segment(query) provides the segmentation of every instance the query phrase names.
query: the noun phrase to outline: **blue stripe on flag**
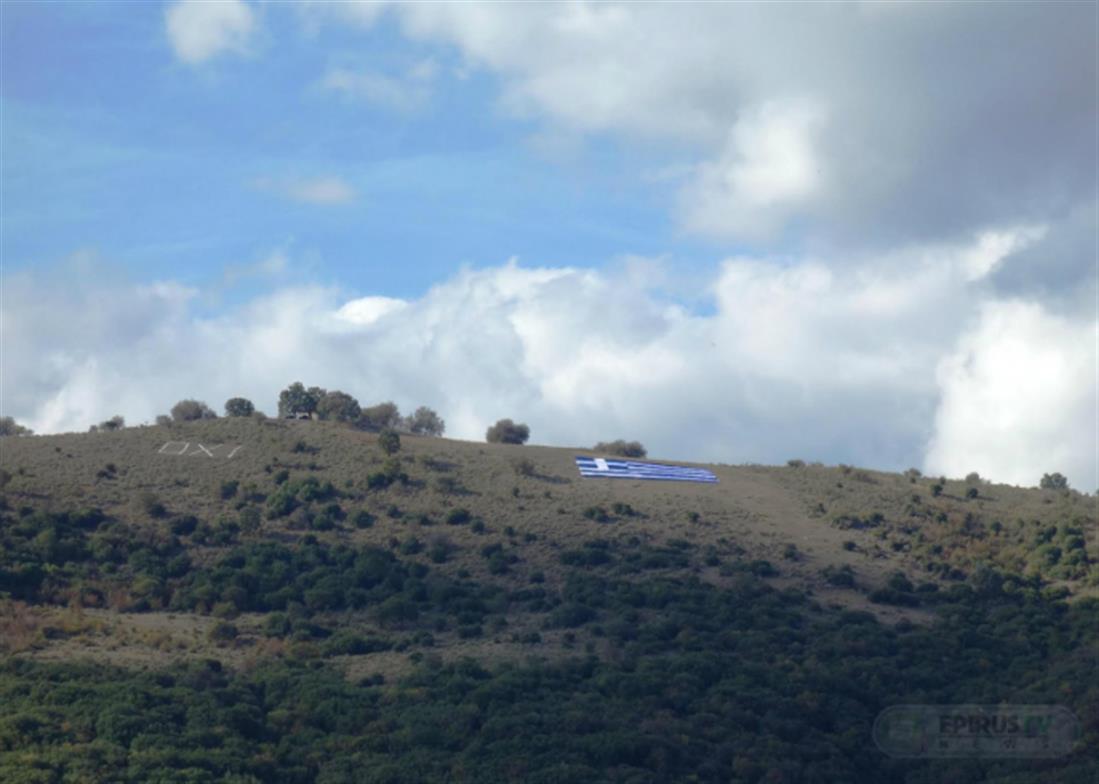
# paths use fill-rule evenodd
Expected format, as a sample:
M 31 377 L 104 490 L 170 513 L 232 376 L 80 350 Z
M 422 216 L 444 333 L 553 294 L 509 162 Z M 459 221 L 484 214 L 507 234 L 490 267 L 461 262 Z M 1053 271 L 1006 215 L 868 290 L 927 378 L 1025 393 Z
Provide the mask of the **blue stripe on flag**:
M 577 456 L 575 460 L 581 476 L 592 478 L 617 478 L 671 481 L 687 481 L 713 483 L 718 481 L 716 476 L 708 470 L 690 467 L 612 459 L 608 459 Z

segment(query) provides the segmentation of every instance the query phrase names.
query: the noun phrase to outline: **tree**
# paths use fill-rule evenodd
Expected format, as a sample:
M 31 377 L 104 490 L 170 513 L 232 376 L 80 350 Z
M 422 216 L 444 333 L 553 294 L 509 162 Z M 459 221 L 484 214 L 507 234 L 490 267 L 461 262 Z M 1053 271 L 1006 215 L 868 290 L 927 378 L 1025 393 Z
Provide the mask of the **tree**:
M 193 421 L 203 419 L 210 419 L 217 418 L 216 413 L 204 402 L 191 399 L 186 399 L 178 402 L 171 410 L 171 415 L 174 421 L 178 422 Z
M 256 409 L 250 400 L 240 397 L 233 397 L 226 401 L 225 406 L 225 415 L 228 417 L 250 417 Z
M 341 391 L 335 390 L 327 392 L 317 402 L 316 411 L 320 419 L 347 422 L 357 421 L 361 414 L 360 406 L 357 400 L 350 395 Z
M 33 435 L 33 430 L 19 424 L 10 416 L 2 416 L 0 419 L 0 436 L 10 436 Z
M 156 425 L 161 426 L 171 425 L 173 421 L 171 417 L 167 415 L 158 415 L 155 420 Z
M 1066 477 L 1058 472 L 1044 474 L 1039 482 L 1042 489 L 1067 489 L 1069 485 Z
M 445 430 L 445 422 L 435 411 L 425 406 L 420 406 L 406 421 L 406 426 L 411 433 L 420 435 L 441 436 Z
M 380 433 L 378 437 L 378 441 L 379 445 L 386 454 L 392 455 L 399 451 L 401 446 L 399 434 L 395 430 L 387 428 Z
M 100 423 L 97 427 L 93 426 L 93 431 L 97 429 L 100 431 L 113 431 L 121 429 L 125 426 L 124 419 L 121 415 L 116 415 Z
M 401 418 L 398 407 L 392 402 L 385 402 L 361 410 L 358 422 L 360 428 L 370 431 L 379 431 L 389 428 L 396 428 L 400 423 Z
M 516 423 L 509 419 L 501 419 L 488 429 L 486 433 L 486 439 L 489 443 L 522 444 L 529 440 L 530 430 L 526 424 Z
M 278 412 L 280 417 L 286 417 L 301 414 L 311 414 L 315 411 L 321 395 L 316 394 L 319 390 L 323 396 L 323 390 L 313 387 L 307 390 L 301 382 L 295 382 L 279 394 Z
M 626 457 L 637 458 L 643 458 L 647 456 L 647 451 L 643 445 L 637 441 L 628 442 L 621 439 L 610 442 L 599 442 L 593 447 L 593 451 L 601 452 L 607 454 Z

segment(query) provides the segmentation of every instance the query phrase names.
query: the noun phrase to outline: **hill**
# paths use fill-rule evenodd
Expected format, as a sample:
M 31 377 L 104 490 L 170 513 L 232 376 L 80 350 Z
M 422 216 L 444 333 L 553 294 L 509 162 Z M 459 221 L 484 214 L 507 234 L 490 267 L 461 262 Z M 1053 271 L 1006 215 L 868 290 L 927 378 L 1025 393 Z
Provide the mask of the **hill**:
M 919 781 L 917 768 L 885 759 L 868 740 L 874 713 L 896 702 L 1052 700 L 1082 712 L 1088 739 L 1099 731 L 1099 692 L 1093 678 L 1099 622 L 1099 555 L 1094 499 L 1068 490 L 1041 490 L 820 465 L 712 466 L 718 485 L 580 479 L 572 458 L 589 450 L 490 444 L 405 436 L 396 455 L 385 455 L 375 435 L 324 422 L 239 418 L 74 435 L 3 439 L 2 639 L 8 658 L 0 683 L 16 715 L 0 731 L 0 773 L 48 782 L 106 753 L 164 779 L 269 780 L 570 780 Z M 226 707 L 202 707 L 198 681 L 247 696 L 248 718 L 187 718 Z M 1077 777 L 1097 771 L 1092 751 L 1023 769 Z M 312 702 L 317 693 L 373 716 L 351 726 Z M 152 706 L 173 701 L 189 707 L 153 732 L 143 725 Z M 996 780 L 1020 771 L 960 765 L 957 781 Z M 103 728 L 93 716 L 121 705 L 132 722 Z M 62 692 L 73 679 L 93 685 L 70 705 Z M 26 683 L 54 683 L 28 700 Z M 497 713 L 517 725 L 511 730 L 492 724 Z M 304 726 L 317 736 L 288 742 Z M 142 756 L 143 747 L 177 755 Z M 34 779 L 26 758 L 46 772 Z

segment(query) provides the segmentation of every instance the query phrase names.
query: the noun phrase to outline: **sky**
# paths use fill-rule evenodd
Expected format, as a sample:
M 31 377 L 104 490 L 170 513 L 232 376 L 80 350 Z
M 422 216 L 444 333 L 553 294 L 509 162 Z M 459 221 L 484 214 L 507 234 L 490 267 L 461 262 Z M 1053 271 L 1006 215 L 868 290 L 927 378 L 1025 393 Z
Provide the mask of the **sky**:
M 1079 490 L 1099 488 L 1097 222 L 1099 27 L 1096 3 L 355 3 L 186 0 L 168 3 L 3 2 L 0 6 L 1 411 L 41 433 L 80 431 L 117 413 L 139 425 L 191 396 L 219 408 L 237 394 L 274 414 L 278 391 L 294 381 L 350 392 L 365 404 L 393 400 L 406 410 L 427 404 L 444 416 L 449 436 L 476 440 L 501 416 L 529 423 L 533 442 L 574 447 L 614 438 L 641 439 L 653 457 L 738 464 L 800 459 L 957 476 L 969 473 L 1024 486 L 1058 470 Z

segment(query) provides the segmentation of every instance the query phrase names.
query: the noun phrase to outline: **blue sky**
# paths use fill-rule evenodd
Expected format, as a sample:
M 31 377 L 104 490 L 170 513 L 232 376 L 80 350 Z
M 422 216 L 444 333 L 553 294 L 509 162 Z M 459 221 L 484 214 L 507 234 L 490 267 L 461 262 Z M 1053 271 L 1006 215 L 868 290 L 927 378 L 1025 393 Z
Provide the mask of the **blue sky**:
M 678 260 L 703 263 L 730 245 L 683 237 L 669 215 L 669 194 L 646 180 L 646 172 L 659 169 L 666 151 L 594 140 L 559 151 L 540 148 L 534 122 L 506 115 L 496 106 L 494 76 L 479 71 L 455 76 L 456 57 L 445 49 L 406 43 L 387 21 L 355 35 L 331 25 L 312 33 L 301 30 L 291 9 L 268 8 L 265 41 L 254 54 L 193 67 L 177 61 L 165 33 L 164 9 L 154 4 L 19 3 L 4 6 L 5 263 L 9 269 L 58 261 L 79 248 L 91 248 L 144 280 L 169 276 L 195 285 L 219 278 L 223 267 L 258 261 L 275 245 L 311 258 L 309 274 L 350 288 L 393 296 L 413 296 L 459 265 L 497 264 L 514 255 L 531 264 L 599 264 L 621 254 L 674 254 Z M 318 86 L 326 70 L 339 62 L 395 73 L 427 61 L 437 69 L 430 100 L 408 110 L 335 95 Z M 345 205 L 310 204 L 287 199 L 259 184 L 337 176 L 355 192 Z
M 501 415 L 526 420 L 541 443 L 573 445 L 619 437 L 640 438 L 655 456 L 728 462 L 782 462 L 791 457 L 963 475 L 971 470 L 1024 485 L 1055 469 L 1085 489 L 1099 486 L 1097 422 L 1096 11 L 1095 3 L 931 4 L 338 3 L 187 0 L 166 3 L 6 2 L 2 4 L 2 273 L 0 409 L 43 433 L 82 429 L 118 413 L 134 424 L 151 420 L 183 396 L 219 402 L 241 393 L 270 411 L 279 389 L 296 380 L 349 391 L 363 401 L 437 407 L 454 437 L 476 439 Z

